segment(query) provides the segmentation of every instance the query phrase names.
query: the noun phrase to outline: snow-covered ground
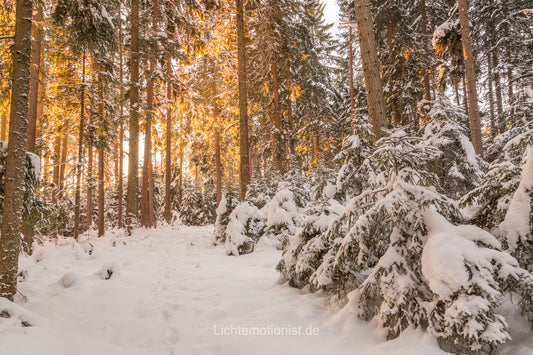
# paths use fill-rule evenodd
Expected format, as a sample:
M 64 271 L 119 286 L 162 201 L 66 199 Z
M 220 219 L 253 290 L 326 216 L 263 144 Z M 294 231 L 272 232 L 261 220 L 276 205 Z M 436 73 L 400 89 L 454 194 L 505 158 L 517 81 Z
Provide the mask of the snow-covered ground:
M 211 246 L 212 227 L 179 227 L 151 230 L 139 230 L 130 238 L 110 233 L 104 238 L 76 243 L 65 240 L 38 248 L 32 257 L 22 257 L 19 267 L 26 272 L 26 280 L 20 284 L 20 291 L 27 299 L 27 303 L 12 304 L 0 302 L 0 311 L 6 307 L 13 318 L 0 318 L 0 354 L 266 354 L 441 354 L 435 340 L 419 331 L 410 331 L 393 341 L 385 342 L 382 335 L 371 325 L 359 320 L 346 309 L 334 313 L 318 295 L 307 294 L 277 283 L 278 274 L 274 269 L 281 253 L 263 244 L 252 254 L 239 257 L 226 257 L 224 248 Z M 516 333 L 518 339 L 502 351 L 511 354 L 533 354 L 533 335 L 524 331 Z M 243 335 L 246 331 L 254 333 L 273 333 L 282 331 L 285 335 Z M 511 317 L 517 329 L 526 329 L 517 317 Z M 286 335 L 296 332 L 299 326 L 303 333 L 314 331 L 315 335 Z M 22 327 L 19 319 L 31 323 L 30 327 Z

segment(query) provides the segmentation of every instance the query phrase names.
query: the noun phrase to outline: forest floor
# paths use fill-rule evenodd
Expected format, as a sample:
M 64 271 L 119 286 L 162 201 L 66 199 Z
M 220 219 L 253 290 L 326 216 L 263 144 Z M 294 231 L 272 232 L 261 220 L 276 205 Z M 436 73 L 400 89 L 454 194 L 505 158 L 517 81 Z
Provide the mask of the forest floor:
M 0 354 L 233 354 L 394 354 L 443 354 L 431 336 L 415 330 L 409 331 L 396 340 L 386 342 L 383 335 L 373 325 L 359 321 L 347 307 L 336 312 L 324 303 L 324 298 L 314 294 L 307 294 L 278 283 L 278 273 L 274 270 L 281 253 L 267 245 L 259 245 L 254 253 L 239 257 L 226 257 L 224 248 L 211 245 L 212 227 L 189 227 L 180 226 L 149 230 L 137 230 L 132 237 L 124 237 L 112 232 L 99 239 L 91 237 L 78 243 L 65 239 L 38 247 L 32 256 L 21 257 L 20 266 L 26 277 L 20 285 L 21 294 L 16 304 L 3 301 L 0 305 L 9 311 L 11 318 L 0 318 Z M 533 337 L 519 318 L 513 316 L 511 326 L 517 326 L 516 339 L 501 352 L 510 354 L 531 354 L 533 350 Z M 21 320 L 30 323 L 29 327 L 21 327 Z M 257 335 L 245 335 L 246 330 Z

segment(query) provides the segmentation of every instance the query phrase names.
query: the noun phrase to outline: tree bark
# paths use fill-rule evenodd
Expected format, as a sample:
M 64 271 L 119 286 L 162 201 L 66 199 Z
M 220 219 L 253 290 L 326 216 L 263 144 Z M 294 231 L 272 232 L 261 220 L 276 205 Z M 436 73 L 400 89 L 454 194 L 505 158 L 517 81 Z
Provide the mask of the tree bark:
M 61 137 L 58 131 L 55 138 L 53 158 L 54 165 L 53 166 L 53 179 L 52 200 L 52 204 L 57 204 L 57 194 L 60 189 L 59 185 L 60 177 L 60 167 Z
M 92 196 L 94 180 L 93 177 L 93 148 L 90 143 L 88 146 L 88 151 L 87 174 L 87 180 L 86 185 L 87 183 L 86 198 L 86 207 L 87 211 L 86 216 L 86 229 L 90 229 L 92 224 L 93 204 L 93 196 Z M 92 113 L 89 117 L 89 126 L 93 125 L 92 124 Z
M 0 137 L 1 141 L 5 142 L 7 137 L 7 116 L 3 111 L 1 118 L 1 122 Z
M 42 23 L 43 17 L 43 10 L 41 0 L 35 0 L 35 11 L 33 12 L 32 35 L 33 39 L 31 46 L 30 77 L 28 118 L 27 135 L 26 150 L 35 154 L 36 138 L 37 112 L 39 93 L 39 74 L 41 70 L 40 66 L 41 62 L 41 48 L 43 37 Z
M 459 13 L 460 17 L 462 40 L 464 60 L 465 62 L 465 72 L 468 95 L 469 116 L 472 142 L 476 153 L 482 157 L 483 157 L 483 150 L 481 132 L 481 128 L 478 103 L 478 96 L 476 86 L 476 82 L 474 62 L 471 39 L 471 30 L 468 15 L 468 11 L 467 0 L 458 0 Z
M 167 104 L 166 131 L 165 154 L 165 219 L 167 223 L 171 223 L 172 216 L 171 211 L 172 207 L 171 206 L 171 169 L 172 159 L 171 155 L 172 133 L 172 115 L 170 107 L 170 103 L 172 96 L 172 83 L 171 79 L 172 69 L 171 57 L 172 56 L 168 55 L 167 62 Z
M 349 27 L 349 60 L 350 92 L 350 105 L 352 118 L 355 118 L 355 106 L 354 87 L 353 66 L 353 50 L 352 46 L 353 38 L 352 31 L 353 33 L 353 28 L 350 24 Z
M 149 77 L 147 85 L 147 104 L 145 128 L 145 138 L 143 164 L 143 172 L 141 218 L 141 224 L 145 227 L 152 227 L 151 222 L 152 200 L 150 196 L 152 195 L 152 186 L 151 182 L 152 172 L 152 131 L 152 111 L 154 91 L 154 86 L 153 75 L 155 71 L 155 59 L 152 54 L 149 59 Z M 158 20 L 158 0 L 154 0 L 153 5 L 152 32 L 157 34 Z
M 217 95 L 216 82 L 214 77 L 213 79 L 213 91 L 212 95 L 213 99 L 214 133 L 215 159 L 215 179 L 217 199 L 217 206 L 219 205 L 222 197 L 222 183 L 221 160 L 220 137 L 219 128 L 219 124 L 218 120 L 219 110 L 216 99 Z
M 426 54 L 428 53 L 427 22 L 427 17 L 425 0 L 421 0 L 421 22 L 423 38 L 423 49 Z M 424 70 L 424 75 L 423 79 L 424 85 L 424 99 L 430 101 L 431 99 L 431 91 L 430 78 L 426 68 Z
M 387 120 L 383 92 L 380 75 L 380 65 L 377 53 L 377 46 L 373 29 L 373 23 L 369 0 L 355 0 L 355 14 L 357 19 L 360 48 L 367 99 L 370 120 L 372 125 L 373 138 L 375 142 L 386 134 L 382 129 L 387 126 Z
M 65 183 L 66 169 L 68 153 L 68 140 L 69 120 L 67 119 L 63 128 L 62 136 L 63 138 L 61 145 L 60 171 L 59 176 L 59 195 L 63 197 L 65 187 Z
M 290 61 L 291 60 L 287 59 L 287 73 L 286 71 L 288 89 L 287 106 L 288 128 L 289 129 L 288 138 L 289 151 L 291 155 L 295 155 L 294 133 L 292 109 L 291 90 L 292 83 L 291 79 L 290 66 Z
M 274 62 L 271 66 L 272 70 L 273 85 L 274 105 L 274 132 L 273 136 L 274 140 L 273 144 L 273 148 L 275 168 L 280 174 L 284 174 L 283 155 L 283 151 L 282 130 L 280 118 L 279 95 L 279 90 L 277 66 Z
M 13 53 L 12 86 L 10 114 L 9 143 L 7 153 L 5 183 L 0 243 L 0 296 L 12 300 L 17 290 L 18 258 L 21 246 L 20 235 L 22 228 L 22 218 L 24 185 L 20 182 L 24 180 L 26 157 L 26 146 L 30 65 L 32 14 L 32 0 L 17 0 L 16 5 L 16 21 Z
M 496 121 L 494 109 L 494 102 L 493 85 L 492 62 L 490 52 L 487 57 L 487 71 L 488 71 L 487 75 L 488 81 L 487 81 L 489 100 L 490 127 L 490 133 L 491 137 L 495 137 L 497 134 Z
M 81 183 L 83 167 L 82 159 L 83 155 L 84 126 L 85 116 L 85 82 L 86 62 L 85 50 L 82 57 L 82 81 L 80 91 L 80 118 L 79 122 L 78 145 L 78 152 L 76 168 L 76 177 L 75 200 L 75 209 L 74 232 L 74 238 L 77 239 L 79 235 L 79 231 L 81 200 Z
M 124 92 L 123 87 L 124 83 L 123 72 L 123 48 L 122 23 L 120 15 L 119 17 L 119 69 L 120 91 L 119 117 L 120 122 L 119 127 L 119 151 L 118 182 L 117 201 L 118 205 L 117 212 L 117 223 L 119 229 L 123 228 L 123 165 L 124 153 L 123 149 L 124 139 L 124 106 L 123 102 L 124 96 Z M 119 4 L 119 12 L 121 12 L 121 7 Z
M 243 202 L 246 195 L 248 185 L 250 182 L 250 166 L 248 132 L 247 90 L 246 53 L 243 2 L 242 0 L 236 0 L 236 13 L 238 56 L 238 72 L 239 94 L 239 116 L 240 138 L 239 150 L 240 158 L 240 197 Z
M 131 41 L 130 80 L 131 84 L 130 95 L 129 147 L 127 196 L 126 207 L 126 224 L 128 235 L 132 235 L 132 230 L 137 221 L 138 211 L 138 169 L 139 147 L 139 53 L 139 0 L 132 0 L 131 5 Z
M 104 158 L 105 160 L 104 148 L 101 141 L 98 150 L 98 179 L 97 183 L 98 195 L 98 237 L 103 236 L 105 231 L 105 195 L 104 186 L 105 180 Z M 99 101 L 98 105 L 99 123 L 99 135 L 101 140 L 103 139 L 104 115 L 104 91 L 102 74 L 100 72 L 99 79 Z

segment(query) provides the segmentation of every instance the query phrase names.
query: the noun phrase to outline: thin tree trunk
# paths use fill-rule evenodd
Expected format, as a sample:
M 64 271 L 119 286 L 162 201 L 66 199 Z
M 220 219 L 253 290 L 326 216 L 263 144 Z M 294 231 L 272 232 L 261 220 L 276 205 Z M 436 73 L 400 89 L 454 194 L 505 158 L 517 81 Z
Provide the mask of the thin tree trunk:
M 33 13 L 32 36 L 34 39 L 31 44 L 30 79 L 28 110 L 28 120 L 27 133 L 26 150 L 35 153 L 36 139 L 37 113 L 39 90 L 39 77 L 41 58 L 41 48 L 43 36 L 42 24 L 43 16 L 43 6 L 40 0 L 36 0 L 35 5 L 35 10 Z
M 59 184 L 60 178 L 60 165 L 61 157 L 60 159 L 61 153 L 61 135 L 57 132 L 54 145 L 54 152 L 53 157 L 54 155 L 53 163 L 54 161 L 53 170 L 53 180 L 52 199 L 52 203 L 57 205 L 57 195 L 60 188 Z
M 98 237 L 104 236 L 105 229 L 105 215 L 104 186 L 105 180 L 104 158 L 105 160 L 104 148 L 100 145 L 98 148 L 98 180 L 97 184 L 98 192 Z M 103 132 L 102 132 L 104 124 L 104 91 L 102 74 L 100 72 L 99 79 L 99 101 L 98 106 L 100 138 L 103 139 Z
M 4 194 L 4 202 L 2 218 L 0 245 L 0 296 L 12 300 L 17 290 L 18 258 L 20 251 L 20 232 L 22 228 L 22 218 L 24 187 L 21 183 L 24 179 L 24 166 L 26 162 L 26 144 L 30 66 L 32 15 L 32 0 L 17 0 L 16 5 L 16 21 L 13 53 L 12 88 L 10 114 L 9 143 L 7 153 Z
M 472 50 L 471 35 L 471 30 L 468 15 L 468 8 L 466 0 L 458 0 L 462 39 L 466 81 L 468 93 L 468 101 L 471 136 L 475 151 L 479 155 L 483 158 L 483 151 L 480 120 L 478 104 L 478 98 L 476 84 L 474 61 Z
M 494 102 L 492 68 L 492 62 L 490 53 L 487 57 L 487 76 L 488 80 L 487 82 L 488 88 L 489 102 L 490 124 L 490 129 L 491 137 L 495 137 L 497 134 L 496 121 L 494 109 Z
M 393 63 L 394 58 L 393 47 L 393 37 L 394 25 L 391 12 L 389 9 L 387 16 L 387 32 L 389 52 L 389 63 Z M 393 125 L 396 129 L 400 124 L 400 114 L 399 116 L 397 101 L 394 96 L 391 101 L 391 105 L 393 120 Z
M 137 220 L 138 212 L 138 167 L 139 145 L 139 51 L 139 0 L 132 0 L 131 5 L 131 56 L 130 83 L 131 81 L 130 98 L 129 147 L 128 168 L 128 175 L 126 215 L 126 224 L 129 236 Z
M 87 175 L 86 205 L 87 209 L 86 220 L 86 229 L 90 229 L 92 224 L 93 204 L 92 198 L 93 186 L 94 183 L 93 178 L 93 147 L 89 143 L 88 150 Z M 92 124 L 92 113 L 89 117 L 89 126 L 93 125 Z
M 501 84 L 500 76 L 499 71 L 499 60 L 498 56 L 497 49 L 493 47 L 492 54 L 492 62 L 494 70 L 493 72 L 494 76 L 493 80 L 495 85 L 496 103 L 497 110 L 498 116 L 501 116 L 503 112 L 503 102 Z
M 219 124 L 218 119 L 219 111 L 216 99 L 217 94 L 216 83 L 215 78 L 213 81 L 213 94 L 212 92 L 213 100 L 213 105 L 214 127 L 214 134 L 215 156 L 215 179 L 217 199 L 217 206 L 219 205 L 222 197 L 222 184 L 221 161 L 220 141 L 219 130 Z
M 353 47 L 352 49 L 353 35 L 352 36 L 353 29 L 351 25 L 349 27 L 349 60 L 350 92 L 350 103 L 352 118 L 355 118 L 355 106 L 354 87 L 353 66 Z
M 426 54 L 428 53 L 427 23 L 427 19 L 426 6 L 425 0 L 421 0 L 421 23 L 423 38 L 423 49 Z M 424 99 L 430 101 L 431 99 L 431 91 L 430 78 L 428 72 L 424 67 L 424 75 L 423 79 L 424 85 Z
M 288 88 L 287 109 L 288 125 L 289 132 L 288 137 L 289 151 L 291 155 L 295 155 L 294 133 L 293 122 L 292 108 L 291 91 L 291 87 L 292 85 L 291 80 L 290 65 L 290 61 L 291 60 L 287 59 L 287 70 L 286 74 L 287 78 Z
M 123 165 L 124 153 L 123 149 L 124 139 L 124 106 L 123 101 L 124 97 L 123 84 L 124 86 L 123 69 L 123 48 L 122 25 L 121 18 L 119 15 L 119 69 L 120 91 L 120 96 L 119 113 L 120 117 L 119 134 L 119 151 L 118 184 L 117 199 L 118 204 L 117 213 L 118 215 L 117 220 L 118 227 L 120 230 L 123 226 Z M 119 10 L 121 7 L 119 4 Z
M 68 140 L 69 120 L 67 119 L 63 128 L 62 134 L 63 138 L 61 146 L 60 171 L 59 178 L 59 192 L 60 196 L 63 196 L 65 187 L 65 182 L 66 170 L 68 151 Z
M 5 142 L 7 137 L 7 115 L 3 111 L 1 118 L 1 122 L 0 137 L 1 141 Z
M 74 232 L 74 238 L 77 239 L 79 235 L 80 214 L 81 202 L 81 183 L 83 167 L 82 161 L 83 153 L 83 149 L 85 112 L 85 79 L 86 65 L 85 52 L 84 50 L 82 60 L 82 81 L 80 91 L 80 115 L 78 139 L 78 152 L 76 168 L 76 177 L 75 200 L 75 209 Z
M 383 92 L 380 75 L 380 65 L 377 53 L 377 46 L 373 29 L 373 23 L 369 0 L 355 0 L 355 14 L 357 18 L 361 57 L 363 65 L 363 70 L 367 99 L 369 115 L 372 125 L 373 138 L 375 142 L 386 134 L 382 129 L 387 126 L 387 120 Z
M 166 129 L 165 156 L 165 218 L 167 223 L 171 223 L 171 217 L 172 219 L 171 211 L 172 207 L 171 206 L 171 168 L 172 160 L 171 155 L 172 121 L 172 116 L 170 107 L 170 103 L 172 96 L 172 88 L 171 73 L 172 75 L 171 57 L 172 56 L 168 55 L 167 62 L 167 106 Z
M 280 118 L 279 95 L 279 89 L 277 69 L 277 65 L 275 63 L 271 63 L 273 83 L 274 105 L 274 132 L 273 136 L 274 140 L 273 148 L 274 158 L 275 167 L 279 174 L 283 174 L 284 167 L 283 162 L 283 148 L 282 135 L 281 137 L 282 130 Z
M 239 150 L 240 158 L 240 198 L 244 201 L 246 194 L 248 185 L 250 181 L 250 157 L 249 152 L 248 129 L 247 95 L 246 79 L 247 81 L 246 64 L 245 31 L 244 22 L 243 0 L 236 0 L 236 13 L 238 56 L 238 71 L 239 93 L 239 116 L 240 138 Z

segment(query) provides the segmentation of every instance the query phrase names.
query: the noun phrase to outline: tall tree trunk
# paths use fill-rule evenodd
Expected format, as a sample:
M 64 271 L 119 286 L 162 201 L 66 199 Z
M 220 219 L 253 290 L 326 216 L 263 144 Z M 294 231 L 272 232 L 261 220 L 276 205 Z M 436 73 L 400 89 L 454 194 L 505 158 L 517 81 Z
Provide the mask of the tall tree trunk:
M 52 199 L 52 203 L 55 204 L 57 203 L 57 195 L 60 188 L 59 184 L 60 178 L 61 146 L 61 137 L 58 131 L 56 134 L 54 146 L 53 161 L 53 180 Z
M 377 53 L 377 46 L 373 29 L 373 23 L 369 0 L 354 0 L 355 6 L 355 14 L 357 19 L 360 48 L 367 99 L 369 115 L 372 125 L 372 131 L 374 134 L 374 141 L 376 141 L 385 135 L 385 132 L 381 129 L 387 127 L 387 120 L 383 92 L 380 75 L 380 65 Z
M 16 21 L 13 54 L 12 85 L 10 113 L 9 143 L 7 153 L 4 194 L 4 203 L 2 217 L 0 244 L 0 296 L 12 300 L 17 290 L 18 258 L 20 251 L 20 233 L 22 229 L 22 221 L 24 186 L 21 182 L 24 178 L 24 166 L 26 162 L 26 145 L 30 64 L 32 13 L 32 0 L 16 0 Z
M 393 46 L 393 37 L 394 25 L 392 17 L 392 13 L 389 9 L 387 16 L 387 32 L 389 52 L 389 63 L 393 63 L 394 59 Z M 391 101 L 391 105 L 393 120 L 393 125 L 396 129 L 400 124 L 400 116 L 398 108 L 397 101 L 394 96 Z M 393 95 L 397 95 L 394 92 Z
M 86 205 L 87 209 L 86 220 L 86 229 L 90 229 L 92 224 L 93 204 L 93 196 L 92 194 L 94 186 L 93 171 L 93 147 L 89 143 L 88 148 L 87 176 Z M 89 117 L 89 126 L 91 126 L 93 122 L 92 121 L 92 113 Z
M 123 101 L 124 97 L 123 84 L 124 86 L 123 69 L 123 47 L 122 24 L 121 18 L 119 15 L 119 69 L 120 91 L 120 96 L 119 113 L 120 117 L 119 132 L 119 155 L 118 159 L 119 163 L 118 170 L 118 182 L 117 201 L 118 205 L 117 212 L 117 223 L 120 230 L 123 226 L 123 165 L 124 153 L 123 149 L 124 139 L 124 106 Z M 121 12 L 121 7 L 119 4 L 119 12 Z
M 424 53 L 428 54 L 428 43 L 427 32 L 428 34 L 427 25 L 428 21 L 427 20 L 426 5 L 425 0 L 421 0 L 421 23 L 423 38 L 423 47 Z M 430 101 L 431 99 L 431 91 L 430 78 L 428 72 L 424 67 L 424 75 L 423 79 L 424 85 L 424 99 Z
M 139 147 L 139 53 L 139 0 L 132 0 L 131 5 L 131 40 L 130 81 L 132 85 L 130 91 L 130 103 L 129 142 L 128 175 L 126 210 L 126 224 L 129 236 L 133 228 L 136 223 L 138 214 L 138 169 Z
M 63 128 L 62 134 L 63 138 L 61 146 L 60 171 L 59 178 L 59 192 L 60 196 L 63 196 L 65 187 L 65 183 L 66 169 L 68 153 L 68 139 L 69 123 L 69 119 L 67 119 Z
M 290 69 L 290 61 L 291 60 L 287 59 L 287 73 L 286 71 L 288 89 L 287 106 L 288 128 L 289 130 L 288 135 L 288 139 L 289 151 L 291 155 L 295 155 L 294 133 L 293 122 L 292 106 L 291 93 L 291 89 L 292 83 Z
M 273 139 L 274 137 L 273 147 L 274 159 L 275 167 L 279 174 L 283 174 L 284 167 L 283 162 L 283 153 L 282 130 L 280 117 L 279 96 L 279 90 L 277 66 L 274 62 L 271 66 L 272 70 L 273 85 L 274 105 L 274 130 Z
M 172 96 L 172 83 L 171 79 L 172 69 L 171 57 L 172 56 L 168 55 L 167 62 L 167 104 L 166 131 L 165 154 L 165 218 L 167 223 L 171 223 L 171 217 L 172 219 L 171 211 L 172 207 L 171 206 L 171 168 L 172 160 L 171 156 L 172 120 L 172 116 L 170 107 L 170 103 Z
M 149 77 L 147 85 L 147 104 L 145 128 L 145 138 L 143 162 L 142 189 L 141 224 L 145 227 L 151 227 L 151 218 L 152 202 L 150 197 L 152 186 L 151 181 L 152 169 L 152 116 L 153 108 L 154 84 L 153 75 L 155 71 L 155 65 L 156 65 L 154 56 L 152 55 L 149 59 Z M 153 14 L 152 23 L 152 33 L 157 33 L 158 21 L 158 0 L 154 0 L 152 10 Z
M 238 55 L 238 71 L 239 93 L 239 116 L 240 138 L 239 150 L 240 158 L 240 198 L 244 201 L 246 194 L 248 185 L 250 182 L 250 157 L 249 152 L 248 129 L 247 95 L 246 79 L 247 81 L 246 62 L 245 33 L 244 22 L 243 0 L 236 0 L 236 17 L 237 33 Z
M 85 50 L 82 57 L 82 81 L 80 91 L 80 118 L 79 122 L 78 145 L 78 153 L 76 167 L 76 177 L 75 200 L 75 209 L 74 232 L 74 238 L 77 239 L 79 235 L 80 214 L 81 202 L 81 183 L 83 167 L 82 159 L 83 155 L 84 126 L 85 116 L 85 87 L 86 59 Z
M 350 105 L 352 118 L 355 118 L 355 106 L 354 87 L 353 66 L 353 47 L 352 49 L 353 36 L 352 31 L 353 33 L 353 28 L 350 24 L 349 27 L 349 60 L 350 92 Z
M 35 153 L 36 139 L 37 114 L 37 110 L 39 91 L 39 78 L 41 58 L 41 48 L 43 37 L 42 23 L 43 17 L 43 5 L 41 0 L 35 0 L 35 10 L 33 13 L 32 36 L 34 39 L 31 44 L 30 79 L 28 110 L 28 120 L 27 133 L 26 150 Z
M 1 141 L 5 142 L 7 137 L 7 116 L 5 112 L 2 112 L 1 121 L 0 137 Z
M 507 76 L 508 92 L 508 99 L 509 105 L 511 105 L 513 94 L 513 84 L 512 63 L 511 46 L 509 38 L 509 27 L 508 22 L 503 22 L 504 35 L 506 39 L 505 44 L 505 50 L 507 62 L 507 70 L 506 72 Z M 507 19 L 509 18 L 508 10 L 506 1 L 503 1 L 502 4 L 504 17 Z M 511 108 L 511 113 L 515 112 Z
M 104 171 L 105 173 L 104 164 L 105 155 L 104 152 L 104 148 L 101 141 L 98 150 L 98 180 L 97 184 L 98 194 L 98 237 L 104 236 L 105 222 L 105 215 L 104 186 L 105 180 Z M 100 72 L 99 76 L 99 80 L 98 84 L 99 88 L 99 101 L 98 105 L 99 123 L 99 133 L 100 139 L 103 139 L 104 115 L 104 91 L 102 74 Z
M 219 129 L 219 124 L 218 120 L 219 110 L 216 99 L 217 99 L 217 95 L 216 82 L 214 77 L 213 82 L 213 91 L 212 95 L 213 99 L 214 133 L 215 159 L 215 179 L 217 199 L 217 206 L 219 205 L 222 197 L 222 184 L 221 161 L 220 136 Z M 216 72 L 215 75 L 216 78 Z
M 488 81 L 487 81 L 489 100 L 490 125 L 490 131 L 491 137 L 495 137 L 497 134 L 496 121 L 494 109 L 493 83 L 492 64 L 491 56 L 490 53 L 487 57 L 487 68 L 488 72 L 487 75 Z
M 467 0 L 458 0 L 459 13 L 460 17 L 463 52 L 465 64 L 465 72 L 468 95 L 469 116 L 472 142 L 476 153 L 482 157 L 483 153 L 480 118 L 479 113 L 475 73 L 474 60 L 472 51 L 471 34 L 471 30 L 468 15 L 468 11 Z
M 499 116 L 503 114 L 503 102 L 500 76 L 499 71 L 499 61 L 497 49 L 493 47 L 492 54 L 492 62 L 494 70 L 493 73 L 494 74 L 493 78 L 495 86 L 496 102 L 497 112 Z

